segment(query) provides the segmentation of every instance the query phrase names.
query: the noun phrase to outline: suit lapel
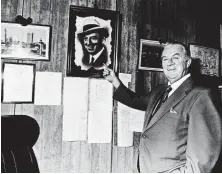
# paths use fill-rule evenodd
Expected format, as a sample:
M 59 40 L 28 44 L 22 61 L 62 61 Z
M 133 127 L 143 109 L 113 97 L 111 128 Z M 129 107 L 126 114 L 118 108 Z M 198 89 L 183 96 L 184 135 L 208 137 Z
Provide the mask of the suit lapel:
M 164 90 L 166 87 L 166 85 L 162 85 L 164 86 L 157 87 L 159 88 L 154 92 L 152 98 L 151 96 L 151 100 L 147 107 L 147 110 L 146 113 L 147 111 L 146 116 L 147 117 L 149 118 L 145 119 L 144 127 L 147 127 L 151 118 L 152 110 L 153 112 L 154 108 L 162 95 Z M 151 103 L 153 104 L 150 104 Z
M 187 94 L 188 91 L 192 89 L 193 83 L 191 78 L 188 78 L 187 80 L 183 82 L 179 88 L 175 91 L 174 92 L 166 101 L 159 109 L 151 119 L 148 125 L 147 129 L 148 129 L 160 119 L 164 116 L 166 112 L 167 112 L 183 99 Z
M 93 66 L 102 66 L 104 65 L 102 64 L 107 62 L 107 55 L 108 57 L 107 52 L 105 48 L 104 49 L 97 59 L 95 61 L 93 64 Z

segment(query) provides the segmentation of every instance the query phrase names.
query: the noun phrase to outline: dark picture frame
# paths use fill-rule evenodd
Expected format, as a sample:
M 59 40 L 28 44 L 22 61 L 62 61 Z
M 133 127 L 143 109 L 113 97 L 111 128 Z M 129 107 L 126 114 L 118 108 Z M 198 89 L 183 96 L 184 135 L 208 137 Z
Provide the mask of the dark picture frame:
M 152 40 L 141 39 L 140 42 L 139 60 L 138 67 L 139 70 L 144 70 L 159 71 L 163 71 L 162 66 L 161 55 L 165 45 L 167 44 L 163 44 L 158 41 Z
M 13 103 L 17 104 L 26 103 L 34 103 L 34 94 L 35 84 L 36 66 L 35 64 L 21 63 L 3 62 L 3 72 L 1 98 L 2 103 Z M 23 93 L 18 93 L 18 92 L 22 92 Z
M 110 68 L 116 72 L 118 68 L 118 61 L 117 59 L 118 55 L 119 31 L 120 19 L 120 15 L 118 11 L 113 11 L 109 10 L 99 9 L 70 5 L 69 24 L 68 43 L 67 66 L 66 72 L 66 76 L 79 77 L 102 78 L 102 72 L 104 67 L 103 63 L 104 63 Z M 100 64 L 94 66 L 95 64 L 90 63 L 90 53 L 85 47 L 85 43 L 84 39 L 85 35 L 89 34 L 90 30 L 94 32 L 98 32 L 99 35 L 103 35 L 105 39 L 102 42 L 104 49 L 99 57 L 96 61 L 98 62 L 100 58 Z M 106 52 L 102 57 L 102 55 L 106 50 Z M 102 59 L 107 59 L 103 62 Z M 87 57 L 88 55 L 88 61 Z
M 2 21 L 1 24 L 1 58 L 8 59 L 34 60 L 49 61 L 50 59 L 51 47 L 52 27 L 48 25 L 42 25 L 38 24 L 38 25 L 31 24 L 26 26 L 22 26 L 21 24 L 12 22 Z

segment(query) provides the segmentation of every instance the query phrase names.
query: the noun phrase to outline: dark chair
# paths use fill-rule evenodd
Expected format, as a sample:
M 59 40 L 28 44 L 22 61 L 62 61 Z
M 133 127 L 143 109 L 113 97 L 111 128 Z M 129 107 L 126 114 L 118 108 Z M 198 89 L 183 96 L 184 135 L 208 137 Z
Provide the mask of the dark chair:
M 1 153 L 2 151 L 1 160 L 1 172 L 4 173 L 39 173 L 39 169 L 37 161 L 34 152 L 32 148 L 35 144 L 38 139 L 40 131 L 39 126 L 36 120 L 29 116 L 25 115 L 7 115 L 1 117 Z

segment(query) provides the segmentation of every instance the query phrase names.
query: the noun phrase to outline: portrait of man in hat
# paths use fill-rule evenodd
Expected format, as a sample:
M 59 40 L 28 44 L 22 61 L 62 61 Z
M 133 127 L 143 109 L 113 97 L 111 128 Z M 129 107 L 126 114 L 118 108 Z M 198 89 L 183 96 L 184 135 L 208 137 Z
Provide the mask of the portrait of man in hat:
M 99 9 L 85 8 L 72 6 L 70 9 L 69 25 L 68 40 L 67 61 L 66 76 L 77 77 L 103 78 L 103 72 L 105 65 L 117 72 L 118 66 L 118 51 L 119 39 L 118 35 L 119 31 L 119 12 L 107 10 Z
M 92 17 L 88 17 L 83 20 L 82 27 L 79 27 L 79 31 L 76 38 L 78 42 L 75 43 L 79 42 L 81 46 L 81 50 L 77 46 L 76 53 L 76 58 L 78 58 L 74 61 L 82 67 L 81 69 L 86 70 L 86 72 L 89 77 L 93 76 L 97 77 L 101 76 L 102 78 L 102 73 L 104 65 L 105 63 L 108 67 L 111 63 L 110 54 L 110 49 L 112 49 L 107 47 L 107 46 L 110 41 L 108 40 L 110 35 L 109 31 L 110 32 L 108 27 L 103 23 L 103 26 L 100 18 L 100 21 L 98 18 Z

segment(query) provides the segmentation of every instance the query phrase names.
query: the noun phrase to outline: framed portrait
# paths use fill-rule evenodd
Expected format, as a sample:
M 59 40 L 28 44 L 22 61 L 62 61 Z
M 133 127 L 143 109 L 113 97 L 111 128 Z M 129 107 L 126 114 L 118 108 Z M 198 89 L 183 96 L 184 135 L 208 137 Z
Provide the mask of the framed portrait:
M 118 53 L 118 49 L 119 19 L 119 12 L 107 10 L 84 7 L 75 6 L 71 5 L 70 7 L 69 22 L 68 47 L 66 76 L 83 77 L 101 78 L 103 69 L 105 65 L 117 72 L 118 62 L 117 58 Z
M 26 64 L 10 63 L 4 62 L 3 64 L 2 93 L 2 98 L 1 96 L 2 103 L 34 103 L 34 93 L 35 73 L 35 64 Z
M 35 25 L 31 24 L 26 26 L 22 26 L 21 24 L 9 22 L 3 22 L 5 21 L 1 22 L 1 58 L 8 59 L 15 59 L 36 60 L 49 61 L 50 59 L 51 36 L 51 26 L 45 25 Z
M 211 48 L 198 45 L 194 44 L 189 44 L 190 53 L 192 58 L 194 59 L 198 59 L 199 61 L 200 73 L 203 74 L 211 76 L 219 76 L 219 49 Z
M 160 42 L 159 41 L 149 40 L 141 39 L 140 42 L 139 60 L 138 69 L 141 70 L 161 71 L 163 71 L 162 66 L 161 56 L 163 49 L 166 44 L 160 44 Z

